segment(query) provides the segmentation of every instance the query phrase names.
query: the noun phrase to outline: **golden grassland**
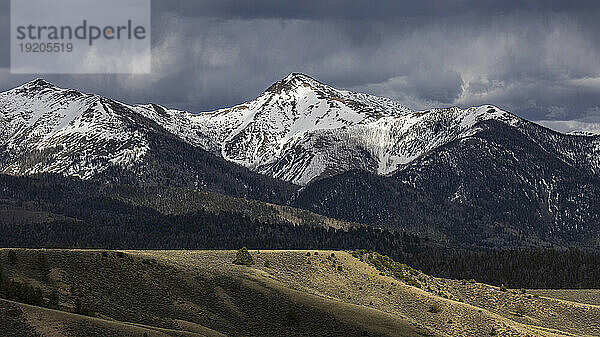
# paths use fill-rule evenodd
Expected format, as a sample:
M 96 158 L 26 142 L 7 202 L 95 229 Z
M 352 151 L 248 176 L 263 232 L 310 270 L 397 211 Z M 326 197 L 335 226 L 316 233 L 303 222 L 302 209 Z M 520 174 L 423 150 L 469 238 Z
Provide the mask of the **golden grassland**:
M 234 265 L 236 251 L 153 251 L 41 250 L 16 249 L 17 264 L 9 264 L 6 258 L 7 249 L 0 249 L 0 261 L 6 274 L 15 279 L 40 287 L 45 294 L 56 290 L 59 294 L 59 310 L 35 307 L 4 300 L 0 301 L 0 330 L 22 335 L 65 336 L 69 335 L 104 336 L 216 336 L 537 336 L 600 336 L 600 307 L 572 298 L 563 298 L 539 291 L 503 289 L 471 281 L 434 278 L 400 264 L 389 270 L 376 263 L 375 255 L 360 255 L 337 251 L 250 251 L 256 263 L 251 266 Z M 50 272 L 43 276 L 34 266 L 39 253 L 47 257 Z M 89 309 L 89 317 L 72 313 L 77 298 Z M 584 291 L 570 291 L 582 298 L 586 297 Z

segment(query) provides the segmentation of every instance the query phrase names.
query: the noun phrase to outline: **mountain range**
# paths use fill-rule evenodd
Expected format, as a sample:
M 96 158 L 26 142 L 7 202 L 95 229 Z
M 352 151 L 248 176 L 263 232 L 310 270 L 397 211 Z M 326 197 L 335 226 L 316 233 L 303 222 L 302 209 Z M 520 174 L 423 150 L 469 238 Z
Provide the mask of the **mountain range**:
M 354 222 L 414 232 L 454 244 L 498 247 L 551 245 L 597 247 L 600 241 L 600 136 L 560 134 L 491 105 L 462 109 L 455 107 L 413 111 L 390 99 L 336 89 L 303 74 L 293 73 L 268 88 L 255 100 L 232 107 L 209 112 L 191 113 L 156 105 L 129 105 L 101 96 L 57 87 L 41 78 L 0 94 L 0 173 L 12 175 L 51 173 L 120 184 L 178 186 L 304 208 L 326 216 Z

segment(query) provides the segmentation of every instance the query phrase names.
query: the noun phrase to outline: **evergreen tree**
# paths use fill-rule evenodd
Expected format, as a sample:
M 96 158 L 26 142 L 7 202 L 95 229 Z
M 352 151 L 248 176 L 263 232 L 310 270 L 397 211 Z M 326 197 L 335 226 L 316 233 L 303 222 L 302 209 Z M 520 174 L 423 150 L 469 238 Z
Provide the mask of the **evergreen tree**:
M 47 275 L 50 271 L 49 263 L 48 262 L 47 258 L 42 252 L 37 255 L 35 267 L 38 271 L 40 271 L 42 275 L 47 276 Z
M 9 250 L 7 255 L 7 259 L 10 264 L 15 265 L 17 264 L 17 256 L 13 249 Z
M 234 264 L 250 266 L 255 264 L 255 262 L 252 256 L 249 252 L 246 247 L 242 247 L 244 248 L 239 249 L 233 262 Z

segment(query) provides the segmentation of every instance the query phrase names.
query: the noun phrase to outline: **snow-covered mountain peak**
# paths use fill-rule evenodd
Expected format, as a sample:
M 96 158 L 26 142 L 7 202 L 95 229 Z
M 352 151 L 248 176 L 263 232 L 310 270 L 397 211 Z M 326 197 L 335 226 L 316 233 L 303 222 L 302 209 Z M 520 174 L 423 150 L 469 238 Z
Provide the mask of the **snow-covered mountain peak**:
M 137 106 L 138 111 L 149 118 L 157 121 L 167 129 L 194 145 L 200 146 L 229 160 L 253 169 L 276 163 L 284 153 L 312 135 L 350 128 L 356 125 L 374 122 L 381 118 L 400 116 L 413 111 L 387 98 L 337 89 L 322 83 L 305 74 L 293 73 L 271 85 L 266 91 L 254 100 L 234 107 L 196 114 L 187 113 L 148 106 Z
M 58 89 L 58 87 L 53 84 L 42 78 L 36 78 L 14 89 L 40 90 L 47 89 Z
M 82 93 L 76 90 L 60 88 L 42 79 L 36 79 L 16 88 L 0 94 L 0 148 L 4 150 L 4 162 L 0 162 L 0 172 L 15 174 L 29 174 L 43 172 L 52 172 L 85 177 L 90 177 L 112 165 L 130 165 L 147 151 L 147 143 L 142 134 L 133 127 L 129 114 L 134 113 L 125 106 L 104 97 Z M 44 153 L 43 161 L 33 160 Z
M 267 89 L 257 100 L 264 98 L 268 102 L 281 99 L 291 100 L 299 103 L 309 101 L 314 102 L 318 100 L 324 101 L 332 108 L 342 108 L 346 107 L 364 115 L 364 117 L 379 117 L 397 115 L 412 111 L 411 110 L 388 98 L 353 92 L 346 90 L 341 90 L 322 83 L 315 79 L 305 74 L 299 73 L 292 73 L 282 79 L 276 82 Z
M 302 87 L 307 87 L 311 86 L 316 89 L 318 87 L 322 88 L 326 86 L 318 81 L 307 75 L 300 73 L 290 73 L 289 75 L 273 84 L 268 88 L 266 90 L 267 93 L 273 93 L 280 94 L 283 92 L 288 92 L 296 90 Z
M 417 159 L 451 142 L 472 137 L 489 127 L 480 122 L 494 120 L 524 130 L 529 122 L 490 104 L 463 109 L 457 107 L 437 108 L 424 111 L 413 111 L 390 99 L 333 88 L 304 74 L 292 73 L 274 84 L 254 100 L 232 107 L 209 112 L 191 113 L 170 109 L 154 104 L 130 106 L 99 96 L 57 87 L 40 78 L 0 94 L 0 148 L 6 148 L 6 155 L 13 163 L 5 162 L 0 170 L 11 173 L 62 172 L 87 177 L 114 164 L 123 166 L 132 165 L 148 151 L 149 143 L 145 135 L 146 129 L 158 125 L 185 142 L 260 173 L 305 186 L 316 179 L 355 169 L 386 175 L 405 169 Z M 49 153 L 43 164 L 34 160 L 40 151 Z
M 299 72 L 292 72 L 282 80 L 286 81 L 295 80 L 307 82 L 314 81 L 312 82 L 322 83 L 310 76 L 306 74 Z
M 496 119 L 513 125 L 518 121 L 517 117 L 494 106 L 488 105 L 464 109 L 456 107 L 433 109 L 426 111 L 411 111 L 391 99 L 337 89 L 322 83 L 305 74 L 292 73 L 269 87 L 264 93 L 254 100 L 234 107 L 196 114 L 192 114 L 148 105 L 137 107 L 138 111 L 190 143 L 208 150 L 226 159 L 271 176 L 304 185 L 316 178 L 358 168 L 381 174 L 390 174 L 427 152 L 451 141 L 477 132 L 475 125 L 483 120 Z
M 87 97 L 94 96 L 89 94 L 85 94 L 73 89 L 63 89 L 43 79 L 38 78 L 5 92 L 0 93 L 0 98 L 5 102 L 22 102 L 27 104 L 30 101 L 63 101 L 66 103 L 71 100 L 80 98 L 85 96 Z

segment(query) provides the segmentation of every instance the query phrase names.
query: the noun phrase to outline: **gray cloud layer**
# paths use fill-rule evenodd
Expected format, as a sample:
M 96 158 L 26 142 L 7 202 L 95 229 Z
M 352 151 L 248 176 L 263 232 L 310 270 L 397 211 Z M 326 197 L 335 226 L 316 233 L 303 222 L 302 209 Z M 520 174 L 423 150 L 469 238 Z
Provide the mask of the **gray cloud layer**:
M 600 42 L 598 38 L 600 5 L 597 1 L 382 1 L 337 0 L 333 1 L 181 1 L 153 1 L 153 73 L 148 75 L 58 75 L 47 77 L 58 84 L 98 93 L 133 103 L 150 101 L 176 108 L 198 111 L 235 104 L 253 98 L 273 82 L 294 71 L 304 72 L 326 83 L 339 87 L 392 97 L 413 108 L 422 109 L 434 106 L 495 104 L 531 120 L 582 120 L 600 123 Z M 8 1 L 0 0 L 0 89 L 7 89 L 37 76 L 15 76 L 8 73 Z

